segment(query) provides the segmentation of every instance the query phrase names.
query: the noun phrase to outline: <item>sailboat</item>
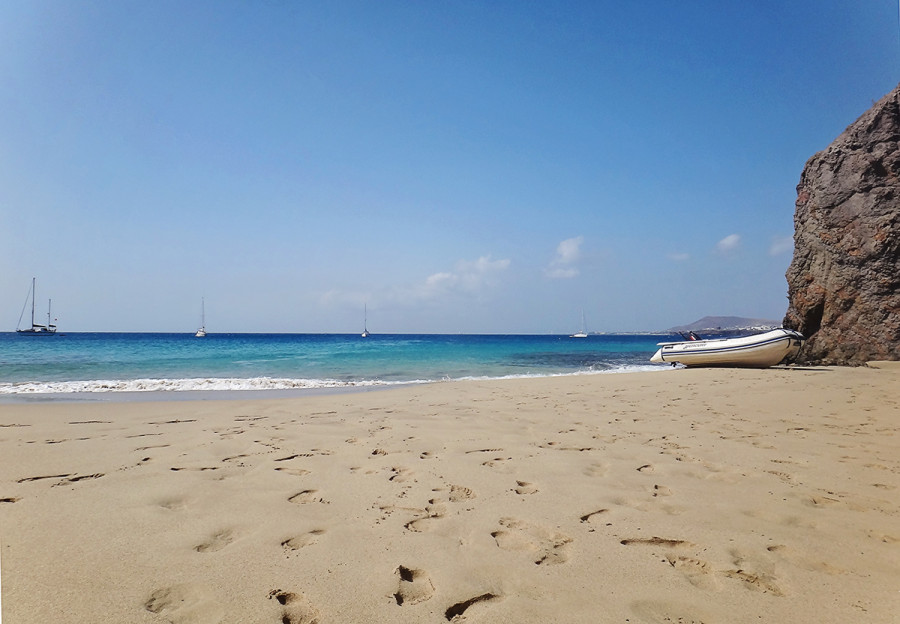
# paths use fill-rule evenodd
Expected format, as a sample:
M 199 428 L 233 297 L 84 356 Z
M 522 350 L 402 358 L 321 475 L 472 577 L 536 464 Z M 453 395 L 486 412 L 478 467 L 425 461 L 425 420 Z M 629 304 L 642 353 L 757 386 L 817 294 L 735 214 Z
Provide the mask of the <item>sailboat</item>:
M 575 338 L 587 338 L 588 336 L 586 329 L 585 322 L 584 311 L 582 308 L 582 317 L 581 330 L 570 336 L 570 337 Z
M 369 337 L 370 333 L 367 328 L 367 306 L 364 305 L 364 329 L 362 333 L 361 332 L 361 337 L 365 337 L 363 338 Z
M 47 325 L 42 325 L 36 324 L 34 320 L 35 306 L 35 288 L 36 278 L 33 278 L 32 285 L 29 294 L 31 298 L 31 327 L 26 329 L 20 329 L 21 320 L 28 302 L 27 298 L 21 314 L 16 331 L 18 335 L 33 336 L 47 336 L 56 334 L 56 325 L 51 323 L 51 300 L 48 299 Z
M 204 298 L 201 298 L 201 325 L 195 334 L 196 337 L 205 337 L 207 334 L 205 328 L 205 303 Z

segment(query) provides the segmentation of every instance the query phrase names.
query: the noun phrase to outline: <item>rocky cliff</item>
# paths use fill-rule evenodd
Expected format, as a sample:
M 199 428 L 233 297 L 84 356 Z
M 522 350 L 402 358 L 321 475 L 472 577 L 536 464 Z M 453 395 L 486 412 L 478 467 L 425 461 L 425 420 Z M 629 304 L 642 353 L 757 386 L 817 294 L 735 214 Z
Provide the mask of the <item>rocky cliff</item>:
M 797 191 L 793 260 L 787 272 L 789 307 L 783 325 L 800 331 L 808 340 L 798 359 L 799 363 L 860 365 L 869 360 L 900 360 L 900 148 L 900 89 L 899 85 L 844 131 L 829 147 L 813 156 L 805 165 Z

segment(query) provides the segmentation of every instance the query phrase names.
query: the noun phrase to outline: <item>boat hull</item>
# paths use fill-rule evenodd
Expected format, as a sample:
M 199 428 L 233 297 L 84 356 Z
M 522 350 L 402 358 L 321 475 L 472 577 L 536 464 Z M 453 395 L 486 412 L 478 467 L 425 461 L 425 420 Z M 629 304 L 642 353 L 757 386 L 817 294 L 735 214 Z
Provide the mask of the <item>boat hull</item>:
M 656 363 L 678 363 L 688 367 L 713 367 L 711 366 L 762 368 L 774 366 L 797 354 L 803 343 L 803 336 L 794 330 L 778 329 L 756 335 L 732 338 L 664 343 L 658 343 L 659 349 L 650 360 Z

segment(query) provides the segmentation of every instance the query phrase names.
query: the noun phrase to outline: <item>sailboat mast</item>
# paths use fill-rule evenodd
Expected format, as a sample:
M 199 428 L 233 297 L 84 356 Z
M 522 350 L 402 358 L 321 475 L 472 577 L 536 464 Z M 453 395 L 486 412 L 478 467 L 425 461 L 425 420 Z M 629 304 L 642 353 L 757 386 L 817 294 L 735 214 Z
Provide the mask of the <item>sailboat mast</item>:
M 34 320 L 35 302 L 35 298 L 36 294 L 35 289 L 36 278 L 33 276 L 32 293 L 32 302 L 31 319 L 32 329 L 34 326 Z

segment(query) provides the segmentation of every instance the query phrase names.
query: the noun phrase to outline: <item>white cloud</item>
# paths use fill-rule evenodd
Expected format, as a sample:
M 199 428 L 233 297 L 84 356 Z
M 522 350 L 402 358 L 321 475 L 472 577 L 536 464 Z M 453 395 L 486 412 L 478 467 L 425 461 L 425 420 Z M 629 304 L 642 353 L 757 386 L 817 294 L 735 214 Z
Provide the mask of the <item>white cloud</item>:
M 545 274 L 550 278 L 559 279 L 573 278 L 579 274 L 579 269 L 573 265 L 577 262 L 581 254 L 580 249 L 583 242 L 583 236 L 578 236 L 561 241 L 557 247 L 555 256 L 545 270 Z
M 446 287 L 451 287 L 457 283 L 458 283 L 459 279 L 456 275 L 448 272 L 442 272 L 431 275 L 425 280 L 425 286 L 432 289 Z
M 789 236 L 773 236 L 771 242 L 769 249 L 769 255 L 772 256 L 782 255 L 793 250 L 793 237 Z
M 670 253 L 668 256 L 669 259 L 676 262 L 682 262 L 686 261 L 690 259 L 690 254 L 686 253 Z
M 362 306 L 368 303 L 371 310 L 373 302 L 377 305 L 389 305 L 393 304 L 408 305 L 435 299 L 453 293 L 475 294 L 494 282 L 497 275 L 509 268 L 511 261 L 507 259 L 493 260 L 489 254 L 472 261 L 460 260 L 452 271 L 441 271 L 428 276 L 422 282 L 411 285 L 396 285 L 377 289 L 373 292 L 356 292 L 333 289 L 319 295 L 318 300 L 321 305 L 328 307 L 345 305 Z
M 731 234 L 719 241 L 716 246 L 717 251 L 723 253 L 727 253 L 735 250 L 739 246 L 741 239 L 740 235 L 736 234 Z
M 565 264 L 569 264 L 575 262 L 578 258 L 580 254 L 580 247 L 583 242 L 583 236 L 576 237 L 564 240 L 557 245 L 557 257 L 555 260 L 556 263 Z
M 493 260 L 489 255 L 481 257 L 474 261 L 461 260 L 457 264 L 454 271 L 436 273 L 427 277 L 424 284 L 418 291 L 418 297 L 423 298 L 432 298 L 452 291 L 461 292 L 475 292 L 491 282 L 494 275 L 507 269 L 510 265 L 510 259 Z

